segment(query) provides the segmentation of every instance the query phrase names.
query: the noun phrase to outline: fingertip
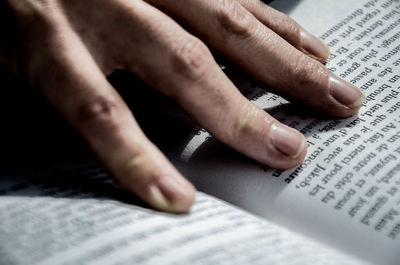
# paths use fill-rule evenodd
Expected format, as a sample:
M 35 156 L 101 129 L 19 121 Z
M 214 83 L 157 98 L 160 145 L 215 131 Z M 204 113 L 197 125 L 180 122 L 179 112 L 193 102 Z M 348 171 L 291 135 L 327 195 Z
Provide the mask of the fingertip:
M 195 189 L 193 185 L 181 176 L 170 176 L 154 177 L 143 177 L 142 180 L 137 179 L 133 184 L 132 181 L 124 181 L 123 186 L 130 191 L 138 196 L 151 207 L 157 210 L 166 212 L 179 214 L 188 212 L 195 201 Z
M 144 202 L 156 210 L 174 213 L 184 213 L 189 211 L 195 200 L 195 189 L 193 185 L 179 173 L 176 169 L 168 160 L 156 147 L 151 145 L 140 148 L 136 146 L 137 153 L 130 158 L 115 164 L 111 171 L 114 175 L 122 187 L 136 195 Z
M 140 185 L 137 183 L 125 187 L 140 197 L 143 201 L 147 203 L 153 208 L 160 211 L 179 214 L 189 212 L 195 201 L 195 187 L 185 179 L 176 181 L 175 177 L 164 176 L 156 180 Z
M 365 101 L 365 96 L 361 89 L 342 79 L 333 74 L 331 74 L 329 78 L 329 90 L 331 94 L 338 102 L 351 109 L 359 109 Z
M 303 153 L 307 146 L 305 138 L 301 133 L 294 129 L 284 125 L 276 123 L 271 125 L 270 132 L 270 140 L 275 149 L 282 153 L 283 155 L 295 160 L 300 157 Z
M 301 152 L 300 152 L 296 158 L 291 158 L 286 161 L 287 162 L 275 167 L 282 170 L 292 169 L 300 165 L 304 160 L 307 155 L 308 151 L 308 146 L 306 141 L 305 140 L 305 145 Z
M 321 62 L 322 63 L 326 62 L 331 52 L 329 48 L 323 41 L 304 29 L 300 30 L 301 43 L 301 47 L 302 51 L 311 57 Z
M 331 114 L 334 116 L 341 117 L 345 118 L 356 114 L 365 102 L 365 95 L 361 89 L 331 73 L 328 79 L 328 90 L 332 100 L 332 106 L 338 106 L 335 108 L 330 108 Z
M 294 167 L 300 164 L 304 159 L 307 153 L 308 146 L 305 138 L 303 134 L 298 131 L 283 124 L 277 123 L 272 124 L 268 136 L 267 147 L 265 153 L 260 157 L 259 157 L 258 161 L 269 166 L 273 168 L 282 169 L 289 169 Z
M 280 160 L 278 164 L 275 166 L 273 167 L 275 168 L 283 170 L 291 169 L 296 167 L 300 165 L 304 160 L 307 155 L 308 151 L 308 146 L 306 141 L 305 139 L 302 148 L 301 146 L 301 151 L 298 153 L 296 157 L 288 157 L 284 160 Z
M 188 212 L 195 201 L 195 189 L 193 185 L 189 182 L 182 176 L 164 176 L 158 179 L 157 182 L 158 189 L 160 190 L 166 202 L 164 209 L 160 209 L 170 212 L 177 213 L 183 213 Z

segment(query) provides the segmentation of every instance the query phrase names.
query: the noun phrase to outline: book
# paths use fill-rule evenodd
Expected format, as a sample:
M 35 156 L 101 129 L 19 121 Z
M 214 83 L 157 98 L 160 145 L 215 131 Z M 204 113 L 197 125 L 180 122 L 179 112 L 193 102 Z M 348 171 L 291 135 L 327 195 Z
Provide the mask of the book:
M 301 165 L 291 170 L 275 170 L 248 159 L 214 140 L 208 133 L 194 124 L 183 114 L 175 111 L 169 102 L 164 103 L 172 110 L 157 110 L 163 103 L 157 104 L 152 113 L 146 108 L 146 118 L 158 115 L 159 122 L 143 129 L 157 143 L 183 174 L 191 180 L 199 190 L 194 207 L 190 213 L 183 215 L 172 215 L 151 210 L 115 184 L 107 173 L 95 163 L 89 162 L 63 164 L 51 170 L 19 171 L 9 170 L 1 173 L 0 190 L 0 264 L 382 264 L 399 265 L 400 227 L 400 71 L 400 3 L 394 0 L 326 1 L 310 0 L 298 1 L 283 0 L 272 3 L 274 7 L 287 13 L 326 42 L 332 50 L 327 66 L 330 70 L 361 88 L 366 96 L 366 102 L 358 115 L 345 119 L 329 119 L 311 114 L 292 106 L 283 99 L 249 83 L 238 75 L 231 77 L 248 98 L 282 122 L 306 134 L 310 152 Z M 172 127 L 176 133 L 166 133 Z

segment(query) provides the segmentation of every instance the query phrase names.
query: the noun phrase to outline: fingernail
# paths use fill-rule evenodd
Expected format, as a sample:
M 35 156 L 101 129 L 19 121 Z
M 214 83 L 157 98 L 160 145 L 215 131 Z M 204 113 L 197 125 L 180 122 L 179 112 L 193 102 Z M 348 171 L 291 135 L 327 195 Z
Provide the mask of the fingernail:
M 171 203 L 176 202 L 190 195 L 189 191 L 185 185 L 175 177 L 171 176 L 164 176 L 159 179 L 158 184 L 159 187 L 161 191 L 167 200 Z
M 175 177 L 165 176 L 160 178 L 157 182 L 153 184 L 149 187 L 147 197 L 150 201 L 150 203 L 154 208 L 165 211 L 179 213 L 187 212 L 190 208 L 190 207 L 194 202 L 194 193 L 193 189 L 190 184 L 185 185 L 184 180 L 181 181 Z
M 365 99 L 363 92 L 357 87 L 342 79 L 333 74 L 329 78 L 329 86 L 331 95 L 339 102 L 344 105 L 350 108 L 356 108 L 360 107 L 363 103 Z
M 276 149 L 285 155 L 295 159 L 295 158 L 299 157 L 306 147 L 306 141 L 303 135 L 295 130 L 291 128 L 281 125 L 274 123 L 271 127 L 270 135 L 272 143 Z
M 170 204 L 158 187 L 154 185 L 151 185 L 149 188 L 148 194 L 148 198 L 150 201 L 151 206 L 157 209 L 162 210 L 167 210 L 170 208 Z
M 304 51 L 317 59 L 324 61 L 328 58 L 330 54 L 330 50 L 328 46 L 321 40 L 312 34 L 307 31 L 303 29 L 300 34 L 301 34 L 302 43 L 302 47 Z

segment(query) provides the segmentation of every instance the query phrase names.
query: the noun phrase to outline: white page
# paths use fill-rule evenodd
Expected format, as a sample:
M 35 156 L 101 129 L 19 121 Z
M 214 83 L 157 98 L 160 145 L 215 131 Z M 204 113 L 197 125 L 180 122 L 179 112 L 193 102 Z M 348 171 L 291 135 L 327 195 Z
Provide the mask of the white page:
M 46 177 L 2 177 L 0 188 L 0 264 L 40 264 L 44 265 L 59 264 L 175 264 L 282 264 L 286 265 L 305 264 L 365 264 L 357 260 L 316 244 L 305 238 L 294 234 L 216 199 L 201 193 L 197 193 L 197 201 L 190 214 L 182 215 L 171 215 L 136 206 L 132 195 L 113 186 L 106 172 L 95 167 L 86 167 L 69 171 L 65 171 Z
M 298 169 L 284 172 L 272 170 L 252 162 L 211 139 L 206 132 L 201 131 L 188 142 L 178 159 L 186 163 L 176 162 L 182 171 L 202 190 L 283 225 L 365 259 L 381 264 L 398 264 L 399 258 L 400 197 L 398 192 L 400 183 L 399 163 L 400 151 L 400 133 L 399 73 L 398 54 L 385 61 L 379 60 L 400 45 L 399 39 L 394 39 L 387 48 L 383 43 L 398 32 L 397 22 L 400 18 L 398 1 L 319 1 L 315 0 L 289 1 L 280 0 L 275 5 L 289 12 L 315 34 L 320 35 L 344 20 L 342 28 L 324 36 L 326 42 L 331 44 L 333 54 L 337 56 L 327 66 L 363 89 L 368 100 L 358 116 L 340 120 L 331 119 L 326 121 L 296 116 L 296 109 L 271 107 L 285 101 L 263 91 L 248 93 L 257 105 L 267 109 L 283 122 L 304 132 L 309 140 L 309 153 L 307 159 Z M 360 63 L 355 69 L 347 70 L 355 61 Z M 341 33 L 344 37 L 337 37 L 340 41 L 336 44 L 332 40 Z M 358 54 L 354 53 L 361 45 L 364 49 Z M 350 37 L 343 33 L 350 29 Z M 378 33 L 389 28 L 384 35 Z M 346 64 L 338 66 L 345 58 Z M 368 62 L 361 62 L 362 57 Z M 371 39 L 376 43 L 369 43 Z M 245 87 L 246 92 L 251 90 Z
M 330 208 L 326 209 L 313 200 L 309 202 L 303 200 L 303 193 L 297 193 L 289 195 L 293 186 L 293 181 L 289 186 L 282 182 L 282 176 L 278 178 L 270 178 L 272 171 L 266 172 L 260 170 L 260 165 L 255 164 L 220 144 L 211 141 L 200 146 L 202 150 L 196 149 L 206 135 L 202 134 L 197 138 L 193 139 L 182 154 L 183 159 L 189 159 L 190 163 L 182 166 L 178 160 L 174 162 L 194 181 L 201 190 L 209 192 L 261 215 L 268 217 L 281 224 L 285 224 L 301 232 L 314 235 L 318 238 L 337 246 L 342 244 L 343 248 L 349 248 L 349 252 L 357 253 L 364 257 L 365 245 L 369 252 L 369 256 L 379 255 L 376 259 L 378 264 L 385 263 L 385 259 L 381 257 L 382 251 L 386 246 L 378 246 L 382 242 L 365 232 L 365 242 L 359 242 L 349 237 L 362 233 L 355 232 L 358 222 L 354 221 L 355 225 L 349 227 L 348 221 L 335 212 L 330 214 Z M 5 233 L 0 233 L 1 240 L 0 257 L 7 257 L 18 258 L 29 257 L 29 253 L 36 253 L 29 251 L 29 246 L 35 247 L 35 244 L 24 245 L 26 235 L 35 230 L 30 227 L 23 227 L 23 229 L 14 231 L 10 240 L 4 238 Z M 314 255 L 325 252 L 316 247 L 313 252 L 304 252 L 302 247 L 307 239 L 301 239 L 292 246 L 284 248 L 281 244 L 275 244 L 279 247 L 274 248 L 266 243 L 266 248 L 272 247 L 272 251 L 265 253 L 266 264 L 272 258 L 271 253 L 278 253 L 283 249 L 299 250 L 295 256 L 303 256 L 307 259 L 312 258 L 320 259 Z M 27 203 L 51 202 L 50 203 L 64 202 L 62 196 L 55 201 L 54 197 L 34 194 L 29 198 L 26 194 L 12 198 L 1 197 L 5 199 L 13 199 L 3 202 L 8 203 L 22 202 Z M 264 106 L 276 105 L 281 100 L 273 95 L 261 91 L 253 94 L 257 104 Z M 172 159 L 177 153 L 181 156 L 179 142 L 171 141 L 164 150 Z M 88 251 L 81 244 L 77 244 L 74 252 L 66 258 L 70 260 L 71 256 L 79 257 L 83 255 L 80 248 L 90 254 L 92 250 Z M 332 19 L 333 22 L 340 19 L 339 15 L 345 16 L 345 11 L 350 11 L 347 2 L 343 8 L 335 2 L 332 8 L 340 7 L 342 11 Z M 102 207 L 104 203 L 111 203 L 107 200 L 93 200 L 91 195 L 84 201 Z M 308 11 L 309 0 L 305 0 L 295 9 L 297 13 Z M 393 254 L 393 243 L 389 242 L 391 246 L 387 247 L 388 263 L 397 258 Z M 282 264 L 293 262 L 300 264 L 304 262 L 286 258 L 278 257 Z M 104 236 L 94 243 L 105 243 L 109 238 Z M 248 230 L 239 230 L 237 239 L 246 234 Z M 79 201 L 71 198 L 66 201 L 73 206 Z M 160 138 L 165 137 L 168 130 L 160 130 Z M 128 248 L 131 255 L 137 245 L 133 244 Z M 225 260 L 230 263 L 238 257 L 231 254 L 230 259 Z M 124 254 L 121 246 L 121 252 L 118 251 L 118 256 L 128 259 Z M 120 204 L 111 201 L 112 208 L 119 208 Z M 333 264 L 347 264 L 332 258 L 328 258 L 333 260 Z M 19 248 L 12 248 L 10 242 L 17 242 Z M 335 225 L 344 224 L 339 232 Z M 52 241 L 62 240 L 58 237 L 52 237 Z M 307 264 L 325 264 L 322 262 L 311 262 Z M 326 230 L 333 226 L 333 233 Z M 348 259 L 349 264 L 354 264 L 354 260 Z M 95 185 L 90 187 L 91 191 L 96 190 Z M 13 251 L 24 249 L 19 254 Z M 26 215 L 35 219 L 36 215 Z M 36 212 L 31 210 L 27 213 L 32 214 Z M 290 119 L 286 119 L 285 123 L 290 123 Z M 47 211 L 42 216 L 52 213 Z M 301 5 L 306 9 L 301 11 Z M 231 223 L 225 220 L 221 223 Z M 217 239 L 216 244 L 222 244 Z M 316 1 L 311 7 L 319 3 Z M 4 175 L 1 182 L 5 182 Z M 210 245 L 211 249 L 217 245 Z M 9 211 L 4 211 L 5 216 Z M 378 239 L 383 238 L 379 234 Z M 343 241 L 349 242 L 343 245 Z M 59 260 L 61 256 L 54 259 Z M 184 122 L 179 118 L 180 123 Z M 327 18 L 324 13 L 323 18 Z M 292 119 L 297 119 L 292 115 Z M 316 147 L 311 146 L 311 150 Z M 394 178 L 391 183 L 395 183 Z M 142 211 L 142 207 L 137 210 Z M 394 242 L 398 245 L 398 241 Z

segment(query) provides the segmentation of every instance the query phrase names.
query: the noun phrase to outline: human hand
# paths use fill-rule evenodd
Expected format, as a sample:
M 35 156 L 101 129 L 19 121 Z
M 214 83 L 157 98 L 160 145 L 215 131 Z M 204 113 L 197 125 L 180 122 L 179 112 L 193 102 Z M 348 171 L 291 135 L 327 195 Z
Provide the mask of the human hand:
M 349 116 L 357 112 L 362 103 L 362 91 L 330 73 L 320 62 L 325 61 L 329 54 L 328 48 L 294 21 L 257 0 L 146 0 L 6 0 L 1 7 L 2 17 L 7 20 L 3 25 L 7 25 L 0 43 L 0 63 L 27 79 L 31 85 L 40 88 L 49 100 L 70 123 L 83 136 L 105 166 L 123 186 L 157 209 L 174 212 L 186 212 L 194 200 L 194 188 L 171 164 L 166 158 L 144 135 L 124 101 L 107 81 L 105 76 L 116 69 L 127 69 L 156 89 L 177 101 L 186 112 L 217 139 L 260 162 L 276 168 L 290 168 L 300 163 L 305 158 L 307 146 L 305 139 L 300 133 L 282 124 L 244 98 L 238 90 L 219 68 L 207 47 L 214 49 L 248 74 L 287 98 L 303 103 L 325 114 L 341 117 Z

